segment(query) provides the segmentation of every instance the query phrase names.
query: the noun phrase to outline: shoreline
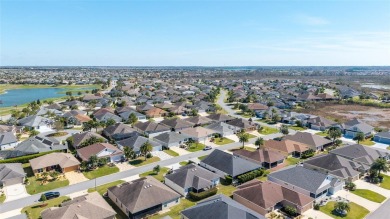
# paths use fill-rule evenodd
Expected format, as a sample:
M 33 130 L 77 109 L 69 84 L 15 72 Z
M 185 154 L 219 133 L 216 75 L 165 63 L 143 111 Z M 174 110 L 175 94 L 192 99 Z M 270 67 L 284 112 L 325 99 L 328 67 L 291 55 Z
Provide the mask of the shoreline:
M 23 89 L 39 89 L 52 88 L 67 89 L 71 89 L 90 88 L 92 89 L 99 88 L 100 85 L 96 84 L 78 85 L 59 85 L 57 86 L 45 84 L 0 84 L 0 95 L 5 94 L 8 90 Z

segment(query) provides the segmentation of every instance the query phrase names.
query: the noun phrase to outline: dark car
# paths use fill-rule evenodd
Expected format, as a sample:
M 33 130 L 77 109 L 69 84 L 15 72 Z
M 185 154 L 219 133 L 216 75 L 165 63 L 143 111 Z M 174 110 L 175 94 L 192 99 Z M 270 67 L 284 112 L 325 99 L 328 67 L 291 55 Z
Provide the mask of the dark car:
M 59 197 L 60 195 L 60 193 L 58 192 L 47 192 L 43 194 L 45 195 L 47 200 Z
M 203 150 L 205 151 L 210 150 L 213 148 L 210 146 L 206 146 Z

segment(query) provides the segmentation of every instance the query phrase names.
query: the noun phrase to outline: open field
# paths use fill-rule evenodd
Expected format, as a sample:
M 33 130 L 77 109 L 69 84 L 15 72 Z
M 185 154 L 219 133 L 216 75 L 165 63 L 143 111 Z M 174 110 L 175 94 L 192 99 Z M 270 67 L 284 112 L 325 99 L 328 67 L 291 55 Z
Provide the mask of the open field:
M 303 113 L 307 113 L 320 116 L 340 122 L 344 122 L 355 117 L 360 119 L 366 122 L 371 125 L 376 126 L 380 126 L 390 128 L 390 109 L 386 108 L 379 108 L 368 106 L 364 106 L 356 104 L 351 104 L 345 105 L 334 103 L 315 103 L 310 105 L 309 109 L 297 109 L 296 111 Z

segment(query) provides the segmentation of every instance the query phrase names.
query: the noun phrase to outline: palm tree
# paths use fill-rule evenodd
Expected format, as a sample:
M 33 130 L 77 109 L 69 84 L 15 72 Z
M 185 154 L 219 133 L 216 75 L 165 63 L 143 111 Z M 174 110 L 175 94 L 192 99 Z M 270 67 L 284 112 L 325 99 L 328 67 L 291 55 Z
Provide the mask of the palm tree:
M 147 158 L 147 154 L 153 149 L 152 146 L 149 141 L 145 142 L 140 148 L 141 155 L 142 153 L 145 157 L 145 161 Z
M 124 156 L 128 159 L 134 159 L 136 154 L 133 149 L 133 148 L 125 146 L 124 149 Z
M 94 155 L 90 157 L 89 159 L 89 163 L 94 169 L 98 164 L 98 159 L 96 155 Z
M 363 132 L 357 132 L 356 137 L 355 135 L 355 139 L 358 141 L 358 145 L 360 142 L 361 141 L 365 140 L 365 136 Z
M 132 112 L 129 116 L 128 121 L 128 123 L 132 125 L 133 126 L 136 122 L 137 124 L 138 118 L 134 113 L 133 113 Z
M 271 112 L 272 114 L 271 113 L 271 118 L 273 118 L 273 115 L 277 112 L 275 108 L 272 108 Z
M 334 210 L 339 213 L 349 212 L 350 211 L 350 207 L 349 203 L 340 201 L 341 202 L 336 202 L 334 205 Z
M 279 130 L 281 134 L 282 133 L 284 135 L 288 135 L 289 134 L 289 130 L 287 125 L 282 125 Z
M 335 129 L 329 129 L 328 133 L 328 137 L 332 139 L 334 145 L 336 139 L 341 137 L 342 135 L 341 130 L 337 128 Z
M 153 170 L 157 175 L 160 171 L 160 165 L 158 165 L 154 167 Z
M 264 139 L 260 137 L 256 139 L 255 143 L 256 147 L 257 145 L 259 150 L 261 147 L 264 143 Z
M 387 172 L 389 171 L 389 167 L 386 160 L 383 158 L 379 158 L 374 161 L 374 162 L 371 166 L 371 170 L 377 172 L 378 174 L 378 176 L 380 176 L 380 172 L 383 171 L 383 172 Z
M 238 136 L 239 138 L 239 143 L 240 141 L 243 145 L 242 146 L 242 148 L 244 148 L 244 144 L 249 141 L 249 135 L 247 133 L 243 133 Z

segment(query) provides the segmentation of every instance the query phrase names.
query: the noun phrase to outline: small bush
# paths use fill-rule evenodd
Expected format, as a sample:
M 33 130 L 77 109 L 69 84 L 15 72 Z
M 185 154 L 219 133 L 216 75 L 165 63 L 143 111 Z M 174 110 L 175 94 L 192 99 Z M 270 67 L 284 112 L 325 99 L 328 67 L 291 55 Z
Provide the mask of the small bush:
M 146 156 L 146 158 L 152 158 L 154 156 L 150 153 L 149 152 Z
M 208 197 L 212 196 L 216 194 L 218 190 L 216 187 L 214 187 L 210 189 L 199 193 L 192 192 L 192 191 L 188 193 L 190 198 L 195 201 L 198 201 Z
M 316 203 L 315 205 L 314 203 L 314 210 L 319 210 L 320 208 L 320 204 Z
M 225 182 L 226 185 L 231 185 L 233 180 L 231 176 L 230 175 L 226 175 L 225 178 L 224 182 Z

